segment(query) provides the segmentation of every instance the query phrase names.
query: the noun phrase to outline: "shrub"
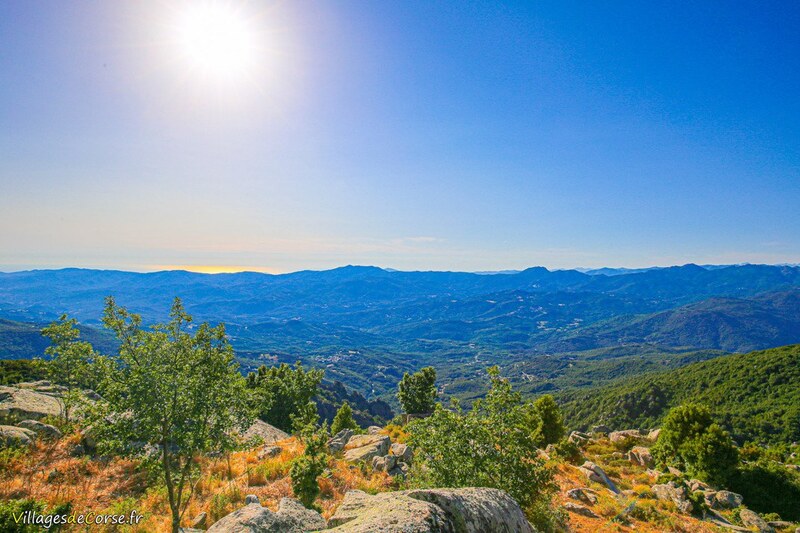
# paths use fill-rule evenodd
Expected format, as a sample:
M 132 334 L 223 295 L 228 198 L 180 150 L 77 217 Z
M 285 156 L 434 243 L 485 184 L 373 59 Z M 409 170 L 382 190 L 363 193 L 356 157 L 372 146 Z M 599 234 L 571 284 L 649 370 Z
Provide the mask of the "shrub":
M 506 491 L 524 508 L 529 508 L 549 499 L 555 488 L 552 471 L 538 455 L 538 448 L 528 425 L 528 410 L 521 402 L 520 395 L 512 390 L 508 380 L 500 378 L 497 366 L 489 369 L 491 388 L 485 399 L 476 401 L 471 411 L 464 412 L 456 403 L 451 411 L 439 405 L 430 417 L 412 422 L 408 425 L 410 436 L 409 441 L 416 451 L 416 456 L 425 466 L 425 477 L 419 482 L 440 487 L 464 487 L 473 486 L 498 488 Z
M 673 465 L 685 470 L 689 475 L 714 483 L 724 485 L 739 461 L 738 452 L 729 434 L 713 422 L 711 414 L 707 407 L 689 403 L 672 409 L 665 419 L 658 440 L 651 450 L 655 459 L 662 465 Z
M 553 454 L 572 464 L 577 464 L 582 462 L 584 458 L 580 448 L 577 444 L 565 438 L 563 438 L 553 446 Z

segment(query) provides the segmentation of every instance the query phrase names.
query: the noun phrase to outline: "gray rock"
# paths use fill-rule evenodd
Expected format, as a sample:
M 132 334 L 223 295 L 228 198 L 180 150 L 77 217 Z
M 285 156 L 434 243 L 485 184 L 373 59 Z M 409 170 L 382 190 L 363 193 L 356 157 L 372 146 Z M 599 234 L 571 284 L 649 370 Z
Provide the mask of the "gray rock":
M 567 502 L 563 504 L 563 508 L 568 511 L 577 514 L 587 517 L 592 518 L 598 518 L 598 516 L 591 510 L 583 505 L 577 504 L 571 502 Z
M 756 513 L 748 509 L 742 509 L 739 514 L 739 516 L 742 522 L 746 527 L 755 528 L 757 529 L 759 533 L 774 533 L 774 529 Z
M 664 501 L 672 501 L 677 507 L 680 512 L 686 514 L 690 514 L 693 510 L 693 505 L 688 499 L 688 491 L 686 487 L 676 484 L 673 480 L 666 484 L 657 484 L 650 487 L 657 499 Z
M 335 532 L 360 533 L 481 533 L 485 532 L 530 533 L 534 531 L 517 504 L 503 491 L 485 488 L 466 488 L 462 489 L 446 489 L 416 490 L 386 493 L 370 496 L 360 491 L 349 491 L 329 523 Z
M 566 494 L 569 498 L 589 504 L 594 505 L 598 500 L 598 496 L 597 492 L 589 488 L 576 488 L 569 490 Z
M 369 426 L 367 429 L 367 434 L 370 435 L 379 435 L 383 430 L 381 427 L 377 426 Z
M 662 429 L 658 428 L 653 430 L 648 433 L 646 438 L 651 441 L 656 441 L 658 438 Z
M 207 518 L 207 514 L 204 512 L 202 512 L 193 519 L 191 527 L 194 529 L 204 529 L 206 526 Z
M 0 425 L 0 443 L 3 447 L 14 446 L 30 446 L 36 439 L 36 434 L 29 429 L 19 427 Z
M 631 430 L 614 431 L 609 434 L 609 439 L 615 443 L 624 441 L 628 439 L 641 439 L 642 436 L 639 430 L 629 429 Z
M 245 440 L 256 439 L 260 439 L 263 444 L 273 444 L 276 442 L 289 438 L 289 434 L 257 418 L 255 421 L 242 435 Z
M 275 513 L 257 503 L 252 503 L 222 518 L 208 529 L 208 533 L 304 533 L 312 530 L 325 529 L 327 525 L 324 519 L 315 511 L 306 509 L 298 502 L 289 498 L 283 498 L 279 505 L 279 510 Z
M 569 441 L 579 446 L 581 446 L 585 444 L 591 440 L 591 436 L 585 433 L 574 431 L 570 433 L 568 439 Z
M 410 447 L 405 444 L 401 443 L 392 443 L 390 449 L 391 454 L 397 457 L 399 462 L 411 464 L 413 460 L 413 451 Z
M 646 468 L 652 468 L 655 464 L 654 458 L 653 458 L 649 448 L 638 446 L 634 446 L 628 453 L 628 459 L 632 462 Z
M 688 483 L 690 490 L 694 492 L 697 491 L 707 491 L 711 488 L 705 483 L 699 480 L 695 479 L 691 479 Z
M 779 529 L 783 529 L 791 527 L 793 523 L 787 521 L 779 520 L 774 520 L 776 521 L 771 521 L 767 522 L 768 525 L 773 528 Z
M 275 445 L 264 445 L 258 453 L 258 458 L 261 459 L 273 457 L 279 456 L 282 451 L 282 447 Z
M 61 415 L 63 405 L 61 401 L 53 396 L 25 388 L 0 386 L 0 421 L 12 422 L 31 419 L 38 420 L 49 416 L 56 417 Z
M 342 451 L 345 447 L 352 436 L 354 432 L 350 429 L 343 429 L 331 438 L 328 442 L 328 448 L 331 453 L 336 453 Z
M 715 493 L 712 506 L 716 509 L 732 509 L 741 506 L 743 502 L 743 497 L 739 494 L 726 490 L 722 490 Z
M 579 469 L 589 480 L 606 485 L 610 490 L 616 494 L 618 494 L 619 490 L 613 482 L 599 466 L 592 462 L 586 461 Z
M 385 435 L 356 435 L 350 438 L 344 449 L 345 451 L 344 456 L 345 460 L 352 462 L 371 462 L 373 457 L 387 455 L 389 449 L 390 441 L 389 437 Z
M 322 530 L 327 528 L 327 522 L 317 511 L 304 507 L 298 500 L 284 497 L 280 500 L 278 510 L 276 514 L 280 522 L 282 522 L 288 531 L 303 531 Z
M 372 465 L 374 470 L 384 472 L 388 472 L 394 469 L 397 463 L 397 457 L 392 455 L 387 455 L 385 456 L 377 456 L 372 458 Z
M 24 420 L 17 423 L 16 426 L 31 430 L 43 439 L 52 440 L 59 440 L 62 436 L 62 432 L 54 426 L 34 420 Z
M 260 500 L 258 496 L 253 494 L 246 495 L 245 502 L 246 505 L 253 504 L 260 504 Z
M 46 380 L 38 380 L 40 381 L 24 382 L 13 385 L 17 388 L 29 390 L 36 392 L 53 396 L 60 397 L 68 391 L 67 387 L 60 385 L 58 385 Z

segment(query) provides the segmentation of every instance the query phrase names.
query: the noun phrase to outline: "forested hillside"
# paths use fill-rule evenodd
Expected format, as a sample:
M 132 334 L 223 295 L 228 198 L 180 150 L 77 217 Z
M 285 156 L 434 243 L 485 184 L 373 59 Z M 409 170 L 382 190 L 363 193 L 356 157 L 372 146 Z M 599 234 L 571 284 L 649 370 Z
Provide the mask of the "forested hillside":
M 619 428 L 635 427 L 644 428 L 657 427 L 670 408 L 689 401 L 703 403 L 712 409 L 722 425 L 729 430 L 738 442 L 754 441 L 771 443 L 782 442 L 794 442 L 800 439 L 800 344 L 761 351 L 723 356 L 709 361 L 694 363 L 678 369 L 620 380 L 616 383 L 593 389 L 564 393 L 561 398 L 566 418 L 574 427 L 585 429 L 594 424 L 603 423 Z

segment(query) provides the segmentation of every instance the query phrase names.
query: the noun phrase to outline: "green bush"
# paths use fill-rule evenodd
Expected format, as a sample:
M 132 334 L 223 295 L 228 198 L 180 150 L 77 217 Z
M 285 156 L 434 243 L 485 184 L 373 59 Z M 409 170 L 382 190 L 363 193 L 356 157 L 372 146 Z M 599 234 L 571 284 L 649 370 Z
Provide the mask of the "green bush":
M 738 452 L 729 434 L 714 422 L 709 409 L 705 406 L 689 403 L 672 409 L 665 419 L 658 440 L 651 450 L 656 461 L 663 465 L 672 465 L 684 470 L 688 475 L 714 483 L 724 485 L 739 461 Z
M 577 444 L 565 438 L 563 438 L 553 446 L 553 454 L 572 464 L 578 464 L 582 462 L 584 458 L 580 448 Z
M 540 505 L 546 505 L 555 489 L 552 471 L 538 455 L 538 448 L 528 424 L 529 413 L 519 394 L 512 390 L 508 380 L 500 378 L 498 369 L 493 367 L 489 369 L 491 388 L 486 397 L 474 403 L 472 410 L 464 412 L 456 403 L 451 410 L 438 405 L 431 417 L 413 421 L 407 426 L 410 434 L 409 441 L 416 451 L 416 456 L 424 465 L 425 477 L 416 481 L 420 484 L 437 487 L 490 487 L 505 490 L 524 508 L 533 509 Z

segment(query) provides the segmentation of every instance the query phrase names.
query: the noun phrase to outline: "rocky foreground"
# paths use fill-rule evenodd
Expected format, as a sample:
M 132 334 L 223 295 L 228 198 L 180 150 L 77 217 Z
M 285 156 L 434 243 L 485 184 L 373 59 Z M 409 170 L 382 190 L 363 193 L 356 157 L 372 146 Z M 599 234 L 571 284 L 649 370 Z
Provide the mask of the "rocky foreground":
M 361 435 L 345 429 L 329 439 L 328 448 L 333 457 L 329 469 L 321 480 L 320 511 L 307 509 L 292 497 L 287 468 L 301 450 L 295 438 L 259 420 L 242 437 L 262 442 L 255 448 L 235 453 L 229 458 L 207 458 L 185 521 L 185 532 L 284 532 L 327 531 L 350 532 L 533 532 L 523 510 L 503 491 L 487 488 L 408 489 L 414 451 L 402 441 L 402 436 L 374 426 Z M 692 479 L 673 469 L 668 472 L 657 472 L 650 450 L 659 432 L 613 431 L 598 425 L 590 433 L 572 432 L 568 438 L 580 449 L 580 459 L 571 462 L 556 456 L 554 448 L 540 452 L 556 470 L 559 489 L 555 503 L 567 516 L 566 527 L 573 531 L 687 531 L 708 532 L 719 531 L 798 532 L 797 524 L 763 517 L 749 508 L 742 495 Z M 99 511 L 118 508 L 123 502 L 145 512 L 149 520 L 138 532 L 163 530 L 167 522 L 162 494 L 148 489 L 134 461 L 96 457 L 90 433 L 85 431 L 67 435 L 47 422 L 60 414 L 59 388 L 44 381 L 0 388 L 0 438 L 5 446 L 27 447 L 31 451 L 7 461 L 0 483 L 0 500 L 32 498 L 52 504 L 70 500 L 75 508 Z

